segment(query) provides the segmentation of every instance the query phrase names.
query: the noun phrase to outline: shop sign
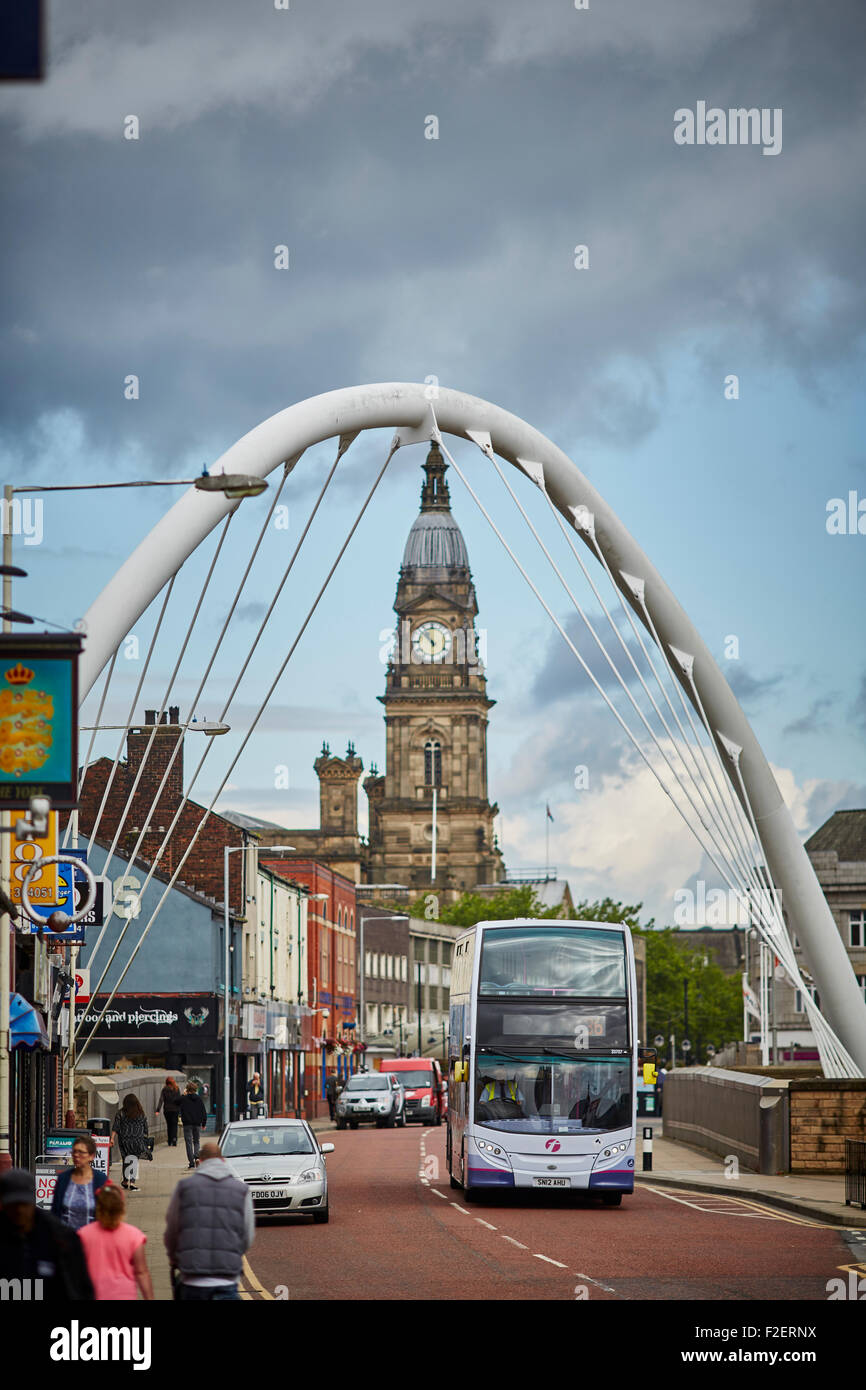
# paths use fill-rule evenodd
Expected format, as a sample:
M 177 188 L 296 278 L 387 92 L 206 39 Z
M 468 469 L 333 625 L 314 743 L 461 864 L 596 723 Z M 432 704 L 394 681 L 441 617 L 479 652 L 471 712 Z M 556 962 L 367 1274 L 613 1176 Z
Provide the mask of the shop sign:
M 192 1043 L 206 1036 L 211 1039 L 217 1032 L 218 1012 L 214 995 L 197 995 L 131 996 L 115 996 L 96 1030 L 96 1038 L 104 1040 L 114 1037 L 126 1039 L 169 1037 L 173 1044 L 180 1042 Z M 98 995 L 90 1001 L 82 1020 L 89 1029 L 96 1023 L 108 996 Z

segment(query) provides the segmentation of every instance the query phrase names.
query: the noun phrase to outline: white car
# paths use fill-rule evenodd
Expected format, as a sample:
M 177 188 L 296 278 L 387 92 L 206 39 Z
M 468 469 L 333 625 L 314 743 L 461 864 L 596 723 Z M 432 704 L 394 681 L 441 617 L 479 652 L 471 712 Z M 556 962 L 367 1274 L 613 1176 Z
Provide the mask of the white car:
M 312 1215 L 314 1222 L 322 1224 L 329 1220 L 329 1202 L 325 1155 L 335 1148 L 330 1142 L 319 1145 L 316 1135 L 304 1119 L 274 1119 L 231 1122 L 224 1129 L 219 1142 L 223 1156 L 236 1176 L 251 1187 L 255 1215 Z

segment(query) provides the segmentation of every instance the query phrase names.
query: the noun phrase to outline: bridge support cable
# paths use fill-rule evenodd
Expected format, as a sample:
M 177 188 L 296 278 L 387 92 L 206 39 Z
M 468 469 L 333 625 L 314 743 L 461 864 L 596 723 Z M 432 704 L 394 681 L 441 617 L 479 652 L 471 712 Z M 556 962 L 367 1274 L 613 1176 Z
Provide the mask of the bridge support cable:
M 443 443 L 441 448 L 499 540 L 579 663 L 590 681 L 665 794 L 670 799 L 705 852 L 729 884 L 731 880 L 701 836 L 700 832 L 677 801 L 674 794 L 649 756 L 602 686 L 520 562 L 467 480 L 451 454 Z M 707 834 L 712 833 L 701 819 L 700 823 Z
M 99 702 L 95 723 L 92 730 L 85 759 L 78 768 L 76 790 L 76 801 L 80 798 L 81 791 L 92 754 L 117 659 L 118 649 L 115 649 L 108 666 L 105 680 Z M 67 821 L 62 842 L 62 849 L 68 847 L 73 825 L 73 816 L 69 815 Z
M 693 734 L 713 779 L 710 784 L 695 758 L 694 766 L 699 772 L 698 778 L 689 767 L 666 719 L 663 717 L 618 627 L 564 526 L 543 484 L 543 470 L 527 464 L 526 460 L 517 460 L 543 492 L 571 549 L 668 736 L 709 811 L 715 807 L 715 798 L 706 799 L 706 787 L 712 785 L 719 796 L 728 824 L 723 825 L 718 813 L 713 817 L 727 847 L 727 854 L 719 846 L 718 836 L 714 836 L 715 846 L 727 863 L 727 874 L 703 842 L 682 805 L 672 796 L 671 800 L 718 870 L 722 873 L 749 918 L 754 922 L 761 938 L 780 960 L 793 984 L 801 990 L 826 1076 L 857 1076 L 857 1066 L 813 1002 L 799 972 L 795 956 L 786 931 L 775 887 L 763 861 L 763 855 L 753 811 L 735 761 L 743 802 L 734 794 L 730 778 L 724 772 L 717 743 L 695 686 L 688 659 L 682 669 L 688 680 L 705 729 L 719 761 L 726 797 L 719 788 L 704 742 L 700 737 L 685 701 L 681 686 L 644 603 L 642 582 L 634 580 L 632 587 L 647 619 L 647 626 L 676 686 Z M 678 782 L 683 783 L 526 512 L 502 473 L 485 432 L 468 432 L 492 463 L 522 516 L 573 603 L 579 615 L 606 657 L 613 672 Z M 682 742 L 694 759 L 694 752 L 674 706 L 595 539 L 591 516 L 580 517 L 580 509 L 575 509 L 575 523 L 591 533 L 592 548 L 603 565 L 682 736 Z M 739 820 L 732 818 L 728 806 L 728 798 L 739 814 Z M 448 455 L 460 479 L 468 486 L 455 461 Z M 742 814 L 745 803 L 752 825 L 747 825 Z M 699 821 L 708 834 L 709 829 L 699 812 Z M 688 796 L 692 809 L 697 812 L 693 799 Z M 670 793 L 656 773 L 657 780 Z
M 757 886 L 747 839 L 729 814 L 725 793 L 718 786 L 704 743 L 696 727 L 681 687 L 672 672 L 649 614 L 645 613 L 646 623 L 665 662 L 665 667 L 685 712 L 691 731 L 690 738 L 647 646 L 644 635 L 612 573 L 595 535 L 594 519 L 587 508 L 574 508 L 574 523 L 587 538 L 586 542 L 604 570 L 612 589 L 679 732 L 683 747 L 687 749 L 693 762 L 695 780 L 705 805 L 718 817 L 717 823 L 730 853 L 738 864 L 742 875 Z M 544 486 L 542 473 L 541 490 L 574 557 L 606 614 L 648 697 L 652 698 L 629 648 L 607 607 L 563 519 Z M 644 581 L 631 578 L 635 598 L 643 601 Z M 732 795 L 729 781 L 722 776 L 727 798 Z M 671 736 L 666 720 L 661 721 Z
M 708 826 L 701 811 L 668 755 L 662 742 L 648 720 L 587 614 L 577 599 L 501 469 L 489 443 L 476 440 L 493 466 L 575 608 L 661 756 L 687 798 L 704 829 L 711 837 L 720 856 L 725 859 L 730 873 L 736 877 L 737 846 L 731 844 L 713 801 L 707 797 L 699 765 L 695 760 L 694 770 L 685 757 L 683 750 L 686 740 L 677 738 L 659 707 L 603 598 L 575 549 L 575 556 L 638 680 L 681 763 L 683 770 L 703 802 L 706 813 L 714 823 L 714 830 Z M 540 479 L 534 479 L 546 496 L 542 474 Z
M 678 801 L 628 727 L 528 575 L 514 554 L 447 448 L 439 443 L 445 454 L 507 552 L 563 637 L 587 675 L 614 715 L 706 854 L 736 896 L 741 906 L 755 923 L 763 940 L 775 951 L 795 985 L 801 986 L 810 1020 L 816 1019 L 815 1031 L 825 1075 L 856 1075 L 856 1065 L 815 1007 L 801 979 L 776 901 L 767 902 L 767 883 L 761 883 L 754 861 L 755 856 L 741 832 L 736 833 L 732 842 L 728 829 L 724 828 L 723 837 L 727 844 L 727 852 L 720 847 L 717 833 L 713 833 L 696 806 L 694 800 L 670 762 L 657 736 L 625 683 L 590 621 L 579 604 L 522 506 L 493 460 L 496 470 L 569 596 L 585 625 L 606 657 L 610 666 L 681 788 L 685 791 L 692 810 L 697 814 L 698 822 L 723 860 L 724 866 L 705 842 L 685 807 Z M 641 683 L 669 736 L 673 739 L 670 729 L 640 674 L 636 671 Z M 622 635 L 591 579 L 591 587 L 598 598 L 618 638 L 622 643 Z M 662 654 L 674 683 L 678 684 L 664 648 L 650 624 L 654 640 Z M 698 783 L 677 745 L 677 751 L 693 782 L 702 788 L 707 785 L 704 778 Z M 759 836 L 755 825 L 751 829 L 758 852 L 758 858 L 762 859 Z M 702 720 L 712 741 L 712 735 L 704 710 L 699 705 Z M 704 745 L 692 723 L 695 740 L 703 750 Z M 663 692 L 665 687 L 653 665 L 654 674 Z M 715 816 L 716 832 L 722 828 Z M 491 456 L 481 442 L 482 451 Z M 623 643 L 634 666 L 633 658 Z M 688 742 L 683 729 L 683 742 Z M 641 647 L 650 658 L 641 640 Z M 736 827 L 729 820 L 729 824 L 736 832 Z M 712 742 L 717 756 L 719 751 Z M 733 861 L 730 853 L 733 844 Z
M 804 982 L 784 918 L 780 895 L 766 862 L 754 810 L 740 770 L 740 747 L 711 726 L 694 677 L 694 658 L 674 647 L 669 654 L 660 640 L 646 605 L 642 588 L 633 590 L 648 628 L 669 669 L 690 723 L 694 727 L 691 709 L 681 688 L 684 681 L 702 724 L 708 733 L 713 754 L 721 774 L 721 782 L 739 825 L 748 857 L 753 896 L 744 903 L 748 915 L 764 944 L 778 958 L 794 987 L 800 990 L 810 1024 L 814 1031 L 824 1074 L 829 1077 L 855 1078 L 861 1074 L 857 1064 L 818 1008 Z M 722 749 L 731 764 L 733 777 L 722 761 Z M 673 667 L 673 660 L 678 664 L 680 677 Z
M 79 1050 L 86 1051 L 90 1046 L 97 1030 L 115 995 L 163 907 L 218 800 L 242 755 L 284 673 L 372 499 L 398 445 L 393 442 L 386 458 L 375 478 L 322 584 L 257 710 L 251 723 L 196 828 L 139 937 L 86 1041 Z M 341 436 L 339 452 L 290 564 L 293 564 L 320 501 L 342 455 L 355 436 Z M 141 892 L 147 887 L 170 835 L 169 831 L 151 868 Z
M 243 592 L 286 482 L 291 467 L 286 465 L 278 488 L 274 494 L 229 608 L 185 716 L 182 727 L 188 727 L 198 707 L 205 686 Z M 156 811 L 161 796 L 182 746 L 182 739 L 177 739 L 149 807 L 143 817 L 138 839 L 128 857 L 124 875 L 128 874 L 133 866 L 145 837 L 151 817 Z M 141 761 L 139 776 L 143 770 L 163 711 L 167 706 L 180 662 L 186 648 L 185 643 L 163 698 L 154 729 Z M 109 852 L 108 860 L 113 853 L 138 782 L 137 778 L 117 828 L 115 839 Z M 229 520 L 236 514 L 230 512 L 208 575 L 208 581 L 218 558 Z M 189 628 L 188 637 L 197 619 L 207 586 L 206 582 Z M 88 962 L 91 968 L 104 932 L 98 938 Z M 189 790 L 183 800 L 185 805 L 189 795 Z
M 165 594 L 147 652 L 144 664 L 131 701 L 125 725 L 126 729 L 133 722 L 141 692 L 155 647 L 173 588 L 176 576 L 172 574 L 165 587 Z M 125 731 L 121 735 L 106 785 L 90 835 L 88 846 L 88 855 L 92 848 L 125 745 Z
M 127 816 L 130 811 L 159 729 L 163 713 L 167 708 L 175 682 L 206 596 L 232 520 L 235 512 L 228 515 L 221 529 L 215 549 L 192 614 L 189 620 L 173 667 L 156 713 L 155 720 L 113 835 L 106 859 L 108 864 L 115 853 Z M 128 859 L 126 873 L 130 869 L 146 835 L 151 813 L 155 811 L 159 795 L 168 775 L 167 771 L 159 790 L 142 820 L 142 827 L 137 841 Z M 176 755 L 179 743 L 173 751 L 172 760 Z M 93 961 L 94 948 L 88 963 Z

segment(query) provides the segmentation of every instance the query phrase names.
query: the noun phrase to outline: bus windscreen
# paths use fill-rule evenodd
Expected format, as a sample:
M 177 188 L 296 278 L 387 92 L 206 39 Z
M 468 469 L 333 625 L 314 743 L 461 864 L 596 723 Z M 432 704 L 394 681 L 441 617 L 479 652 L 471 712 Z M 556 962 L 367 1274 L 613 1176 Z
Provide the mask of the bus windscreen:
M 528 1134 L 599 1133 L 629 1126 L 632 1118 L 632 1068 L 629 1060 L 602 1060 L 589 1058 L 573 1061 L 525 1055 L 518 1057 L 491 1052 L 477 1053 L 475 1079 L 475 1123 L 488 1128 Z
M 565 927 L 541 932 L 535 927 L 486 928 L 483 938 L 479 979 L 479 996 L 515 995 L 545 997 L 560 995 L 627 998 L 627 985 L 625 945 L 622 933 L 602 929 Z

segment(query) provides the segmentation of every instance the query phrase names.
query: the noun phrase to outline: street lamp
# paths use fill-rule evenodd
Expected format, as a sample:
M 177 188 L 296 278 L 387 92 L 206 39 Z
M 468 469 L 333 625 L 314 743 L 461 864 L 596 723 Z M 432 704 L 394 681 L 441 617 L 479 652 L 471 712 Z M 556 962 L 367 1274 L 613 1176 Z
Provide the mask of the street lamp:
M 224 846 L 224 1063 L 223 1116 L 224 1124 L 228 1124 L 231 1117 L 230 1104 L 230 969 L 230 921 L 229 898 L 229 855 L 233 852 L 253 849 L 256 854 L 264 847 L 257 844 L 243 844 L 238 846 Z M 267 846 L 267 850 L 294 850 L 292 846 Z
M 375 916 L 365 916 L 363 911 L 359 911 L 359 925 L 360 929 L 359 940 L 360 965 L 359 980 L 360 985 L 359 994 L 359 1006 L 360 1042 L 365 1042 L 365 994 L 364 990 L 365 962 L 364 935 L 366 922 L 393 922 L 402 920 L 407 922 L 410 920 L 407 914 L 394 914 Z M 402 1048 L 402 1023 L 401 1025 L 401 1050 Z

